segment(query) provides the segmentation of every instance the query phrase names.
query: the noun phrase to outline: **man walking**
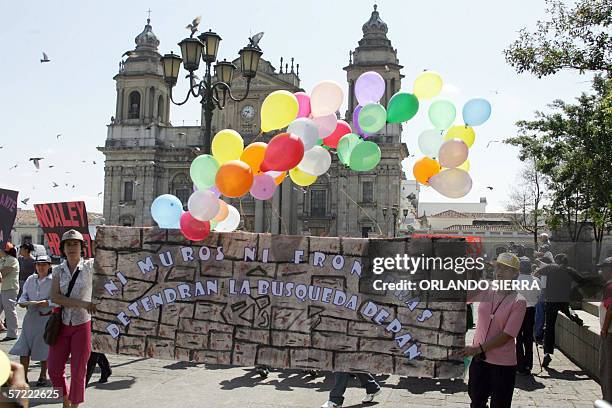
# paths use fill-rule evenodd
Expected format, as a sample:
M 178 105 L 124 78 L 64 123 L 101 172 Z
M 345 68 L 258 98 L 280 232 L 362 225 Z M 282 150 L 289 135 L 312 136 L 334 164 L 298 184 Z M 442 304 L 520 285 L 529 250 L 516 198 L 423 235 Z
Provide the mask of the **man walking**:
M 601 331 L 600 334 L 601 338 L 599 370 L 603 399 L 612 403 L 612 257 L 608 257 L 601 263 L 597 265 L 600 269 L 603 279 L 606 281 L 602 300 L 599 306 L 599 314 Z

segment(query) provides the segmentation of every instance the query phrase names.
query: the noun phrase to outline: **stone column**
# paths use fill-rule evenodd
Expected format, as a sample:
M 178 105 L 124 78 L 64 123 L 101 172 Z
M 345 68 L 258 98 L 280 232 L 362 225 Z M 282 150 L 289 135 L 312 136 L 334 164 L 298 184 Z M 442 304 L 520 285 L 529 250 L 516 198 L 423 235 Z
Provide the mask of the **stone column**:
M 255 200 L 255 218 L 254 222 L 255 232 L 259 233 L 264 232 L 264 202 L 260 200 Z

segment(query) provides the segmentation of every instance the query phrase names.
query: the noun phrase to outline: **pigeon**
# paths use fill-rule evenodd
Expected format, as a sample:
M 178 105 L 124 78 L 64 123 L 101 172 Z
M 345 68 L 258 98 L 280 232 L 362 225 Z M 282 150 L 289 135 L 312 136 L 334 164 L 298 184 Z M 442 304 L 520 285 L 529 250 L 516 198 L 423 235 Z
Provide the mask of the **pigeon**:
M 56 182 L 53 182 L 53 188 L 55 188 L 59 186 Z
M 492 140 L 488 142 L 486 147 L 488 148 L 491 143 L 501 142 L 498 140 Z
M 56 135 L 56 139 L 58 139 L 63 135 L 61 133 Z
M 75 185 L 72 185 L 73 190 L 75 187 Z
M 180 136 L 184 136 L 187 135 L 183 132 L 178 132 L 177 135 Z
M 136 186 L 137 186 L 141 184 L 140 181 L 136 180 L 134 182 L 135 187 Z
M 500 93 L 499 90 L 492 90 L 489 92 L 491 92 L 497 95 Z
M 27 204 L 30 198 L 26 198 L 22 200 L 21 199 L 21 203 L 25 204 L 23 205 L 27 205 Z
M 41 157 L 36 157 L 34 158 L 29 158 L 29 161 L 32 161 L 37 170 L 38 169 L 40 168 L 40 160 L 41 160 L 45 159 Z
M 52 168 L 55 166 L 53 165 L 49 165 L 48 168 Z
M 490 190 L 493 190 L 493 188 L 494 187 L 490 186 L 485 187 Z
M 47 54 L 44 52 L 42 52 L 43 58 L 39 61 L 42 63 L 50 62 L 50 59 L 49 59 Z
M 123 55 L 122 53 L 122 57 L 126 56 L 130 57 L 136 54 L 135 53 L 134 51 L 126 51 Z
M 123 201 L 120 201 L 119 204 L 120 207 L 125 207 L 127 203 Z
M 0 149 L 4 148 L 2 147 L 4 146 L 0 146 Z
M 155 161 L 151 160 L 146 163 L 150 164 L 155 164 Z
M 185 27 L 186 29 L 191 31 L 191 37 L 198 31 L 198 27 L 201 21 L 201 16 L 198 16 L 194 18 L 192 22 Z
M 82 160 L 82 163 L 86 163 L 86 160 Z
M 99 192 L 97 195 L 98 197 L 103 194 L 103 192 Z
M 94 165 L 96 165 L 96 161 L 92 161 Z
M 259 48 L 258 44 L 259 44 L 260 41 L 264 34 L 264 32 L 260 32 L 251 37 L 249 37 L 249 45 L 255 48 Z
M 11 170 L 17 167 L 18 165 L 19 164 L 15 164 L 15 165 L 9 168 L 9 170 Z

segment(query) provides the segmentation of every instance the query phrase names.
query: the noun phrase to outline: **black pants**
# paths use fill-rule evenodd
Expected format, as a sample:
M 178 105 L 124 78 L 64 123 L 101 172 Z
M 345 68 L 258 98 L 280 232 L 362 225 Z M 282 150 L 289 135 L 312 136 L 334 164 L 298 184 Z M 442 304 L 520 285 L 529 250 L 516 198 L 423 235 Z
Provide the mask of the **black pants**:
M 334 372 L 334 386 L 330 392 L 329 400 L 339 405 L 343 404 L 344 400 L 343 396 L 346 390 L 349 379 L 351 375 L 356 376 L 360 383 L 362 388 L 364 388 L 368 394 L 372 394 L 378 391 L 381 388 L 371 374 L 367 373 L 358 373 L 338 372 Z
M 544 343 L 544 353 L 550 354 L 554 354 L 555 338 L 555 327 L 559 310 L 570 319 L 575 319 L 575 314 L 570 310 L 568 302 L 547 302 L 545 305 L 545 320 Z
M 109 362 L 107 358 L 104 353 L 91 352 L 88 362 L 87 367 L 86 384 L 88 384 L 94 372 L 96 365 L 99 365 L 101 369 L 101 377 L 105 378 L 111 375 L 111 370 Z
M 468 391 L 471 401 L 470 408 L 487 408 L 487 404 L 489 397 L 491 400 L 490 408 L 510 408 L 511 406 L 515 382 L 516 366 L 508 366 L 496 365 L 481 361 L 472 360 L 470 365 Z
M 522 325 L 516 339 L 517 365 L 517 369 L 520 371 L 531 371 L 533 363 L 533 335 L 535 315 L 535 307 L 527 307 Z

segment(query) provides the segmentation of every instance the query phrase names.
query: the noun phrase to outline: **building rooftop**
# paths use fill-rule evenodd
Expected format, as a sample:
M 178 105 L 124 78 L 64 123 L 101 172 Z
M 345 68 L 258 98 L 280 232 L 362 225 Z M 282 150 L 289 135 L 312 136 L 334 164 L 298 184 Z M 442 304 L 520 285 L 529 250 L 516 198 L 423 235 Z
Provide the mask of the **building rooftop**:
M 427 217 L 432 218 L 468 218 L 489 219 L 506 218 L 510 218 L 515 214 L 511 213 L 482 213 L 464 212 L 460 212 L 453 210 L 447 210 L 445 211 L 431 215 L 427 215 Z
M 517 232 L 522 230 L 516 225 L 452 225 L 448 227 L 442 229 L 444 230 L 453 231 L 506 231 L 512 232 L 517 231 Z

